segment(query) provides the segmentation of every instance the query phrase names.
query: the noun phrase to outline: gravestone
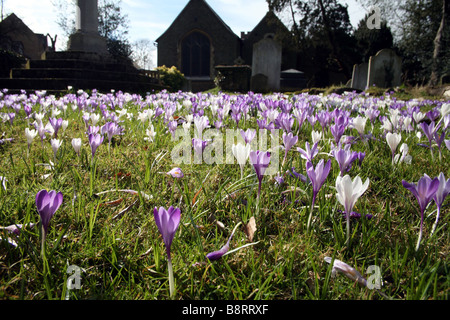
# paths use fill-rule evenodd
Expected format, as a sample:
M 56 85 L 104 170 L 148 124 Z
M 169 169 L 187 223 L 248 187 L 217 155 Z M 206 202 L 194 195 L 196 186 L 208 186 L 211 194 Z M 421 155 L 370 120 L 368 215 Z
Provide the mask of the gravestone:
M 268 34 L 261 40 L 253 45 L 253 50 L 252 71 L 251 90 L 256 92 L 279 91 L 280 87 L 281 59 L 282 61 L 282 47 L 274 38 L 274 34 Z M 259 75 L 263 75 L 268 78 L 264 86 L 263 78 Z M 263 88 L 259 86 L 263 84 Z
M 68 47 L 69 51 L 74 51 L 89 52 L 103 54 L 107 54 L 107 50 L 106 39 L 99 34 L 98 27 L 98 0 L 77 0 L 76 7 L 76 32 L 70 36 Z
M 369 88 L 375 85 L 376 86 L 381 88 L 385 88 L 396 87 L 401 85 L 401 78 L 402 60 L 393 50 L 389 49 L 383 49 L 378 52 L 375 56 L 370 57 L 368 65 L 368 70 L 367 87 Z
M 366 62 L 358 65 L 354 65 L 353 72 L 353 74 L 351 82 L 351 88 L 357 89 L 360 90 L 365 90 L 367 86 L 368 72 L 368 63 Z

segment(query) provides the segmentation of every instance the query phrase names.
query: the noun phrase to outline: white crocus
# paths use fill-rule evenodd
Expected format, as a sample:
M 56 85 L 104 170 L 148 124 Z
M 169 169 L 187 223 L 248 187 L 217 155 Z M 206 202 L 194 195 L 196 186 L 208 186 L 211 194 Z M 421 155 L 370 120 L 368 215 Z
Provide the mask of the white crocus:
M 148 141 L 153 142 L 154 140 L 155 135 L 156 137 L 156 131 L 155 133 L 154 127 L 155 126 L 151 125 L 150 126 L 146 131 L 146 137 L 143 139 L 146 141 Z
M 369 185 L 369 179 L 367 178 L 363 184 L 360 176 L 356 176 L 353 181 L 349 175 L 346 175 L 343 177 L 339 175 L 336 181 L 336 189 L 337 193 L 336 196 L 338 200 L 344 207 L 346 215 L 347 223 L 347 242 L 350 238 L 350 215 L 356 202 L 361 195 L 366 191 Z
M 69 124 L 69 121 L 67 120 L 63 120 L 62 123 L 61 128 L 63 133 L 64 131 L 65 133 L 65 131 L 67 128 Z
M 394 159 L 394 155 L 397 148 L 401 140 L 401 134 L 388 132 L 386 135 L 386 140 L 391 150 L 392 157 L 392 161 Z
M 93 113 L 90 115 L 90 119 L 92 123 L 92 126 L 97 126 L 95 125 L 99 122 L 100 118 L 100 115 L 98 114 Z
M 441 116 L 442 118 L 446 117 L 446 115 L 450 114 L 450 103 L 447 103 L 442 105 L 440 110 Z
M 54 155 L 55 160 L 56 162 L 56 158 L 57 152 L 60 147 L 62 143 L 62 141 L 58 139 L 51 139 L 51 145 Z
M 81 139 L 79 138 L 75 138 L 71 140 L 73 141 L 71 142 L 74 149 L 78 156 L 80 155 L 80 151 L 82 143 Z
M 322 132 L 318 131 L 314 131 L 314 129 L 311 133 L 312 139 L 312 143 L 313 145 L 318 142 L 322 139 Z
M 232 148 L 232 152 L 240 166 L 241 174 L 241 180 L 243 177 L 243 171 L 248 158 L 249 158 L 251 145 L 247 144 L 245 145 L 239 142 L 237 145 L 233 145 Z
M 417 125 L 420 121 L 422 121 L 425 116 L 426 115 L 419 111 L 418 112 L 414 112 L 413 114 L 413 118 Z
M 400 153 L 394 156 L 394 163 L 398 164 L 399 163 L 403 162 L 410 165 L 412 161 L 412 158 L 410 154 L 409 156 L 409 148 L 407 144 L 405 143 L 403 143 L 399 149 Z
M 364 134 L 365 127 L 367 120 L 367 118 L 359 116 L 358 115 L 355 119 L 354 117 L 352 124 L 354 129 L 355 128 L 361 136 L 362 135 Z
M 27 140 L 28 148 L 29 148 L 33 140 L 37 135 L 38 134 L 37 130 L 33 129 L 25 128 L 25 135 Z

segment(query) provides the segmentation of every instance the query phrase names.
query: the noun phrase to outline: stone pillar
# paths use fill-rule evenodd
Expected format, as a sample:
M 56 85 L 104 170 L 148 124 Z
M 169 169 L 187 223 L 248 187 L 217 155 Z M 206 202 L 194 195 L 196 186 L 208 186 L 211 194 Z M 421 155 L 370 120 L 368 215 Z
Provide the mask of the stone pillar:
M 70 36 L 68 45 L 69 51 L 76 51 L 96 53 L 103 54 L 107 54 L 106 38 L 100 36 L 98 29 L 98 0 L 77 0 L 76 15 L 76 32 Z

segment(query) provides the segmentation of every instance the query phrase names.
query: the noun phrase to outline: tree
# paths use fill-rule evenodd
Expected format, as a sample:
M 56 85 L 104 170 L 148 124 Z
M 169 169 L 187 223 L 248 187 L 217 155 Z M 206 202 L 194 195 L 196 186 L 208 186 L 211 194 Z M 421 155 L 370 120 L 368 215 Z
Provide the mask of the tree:
M 353 32 L 348 13 L 347 7 L 341 4 L 336 0 L 267 0 L 270 8 L 278 12 L 285 10 L 290 10 L 293 21 L 293 34 L 297 37 L 302 59 L 301 60 L 302 68 L 310 77 L 310 86 L 326 86 L 332 83 L 339 82 L 346 82 L 351 76 L 351 68 L 356 61 L 359 61 L 360 57 L 356 49 L 356 42 L 352 34 Z M 340 81 L 335 80 L 340 73 Z M 298 11 L 294 13 L 294 6 Z
M 107 45 L 109 53 L 114 56 L 121 56 L 128 57 L 132 54 L 131 46 L 127 38 L 128 34 L 129 23 L 128 16 L 123 14 L 121 8 L 121 0 L 99 0 L 98 4 L 99 26 L 99 34 L 107 39 Z M 52 3 L 58 13 L 57 16 L 57 23 L 64 33 L 64 36 L 67 38 L 76 31 L 75 13 L 76 1 L 74 0 L 69 1 L 65 0 L 52 0 Z
M 429 85 L 434 86 L 438 84 L 440 74 L 439 67 L 441 64 L 441 59 L 444 54 L 449 52 L 447 52 L 450 44 L 448 40 L 448 36 L 446 37 L 445 32 L 448 27 L 448 20 L 450 17 L 450 0 L 443 0 L 442 3 L 441 23 L 434 40 L 434 50 L 433 54 L 432 63 L 431 73 Z
M 440 77 L 450 73 L 450 25 L 448 21 L 450 14 L 449 0 L 399 0 L 395 1 L 381 0 L 358 0 L 364 7 L 373 6 L 380 7 L 382 16 L 386 20 L 394 35 L 394 42 L 398 47 L 403 58 L 403 67 L 406 79 L 410 84 L 435 85 L 439 82 Z
M 107 45 L 109 53 L 116 56 L 130 57 L 132 53 L 131 46 L 127 38 L 128 34 L 129 23 L 128 16 L 121 13 L 121 0 L 100 0 L 98 9 L 99 13 L 99 34 L 107 39 Z
M 380 29 L 369 29 L 367 26 L 367 21 L 369 18 L 369 14 L 365 14 L 367 15 L 358 23 L 358 26 L 354 33 L 355 38 L 357 42 L 358 47 L 362 55 L 363 62 L 368 62 L 369 58 L 374 55 L 379 51 L 385 48 L 391 48 L 394 46 L 393 37 L 391 30 L 386 21 L 381 21 Z
M 131 56 L 134 62 L 141 68 L 146 70 L 150 69 L 153 63 L 151 55 L 152 53 L 156 48 L 152 42 L 150 40 L 146 39 L 140 39 L 132 44 L 132 52 L 133 50 L 132 56 Z

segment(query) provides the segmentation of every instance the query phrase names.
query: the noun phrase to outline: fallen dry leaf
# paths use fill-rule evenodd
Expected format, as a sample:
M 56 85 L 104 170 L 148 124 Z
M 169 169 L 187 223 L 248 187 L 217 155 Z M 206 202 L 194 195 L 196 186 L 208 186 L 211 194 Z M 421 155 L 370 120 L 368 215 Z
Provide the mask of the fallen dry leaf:
M 253 241 L 254 233 L 255 233 L 257 229 L 256 225 L 256 221 L 254 217 L 252 216 L 249 221 L 247 225 L 245 227 L 245 232 L 248 237 L 249 241 L 251 242 Z

